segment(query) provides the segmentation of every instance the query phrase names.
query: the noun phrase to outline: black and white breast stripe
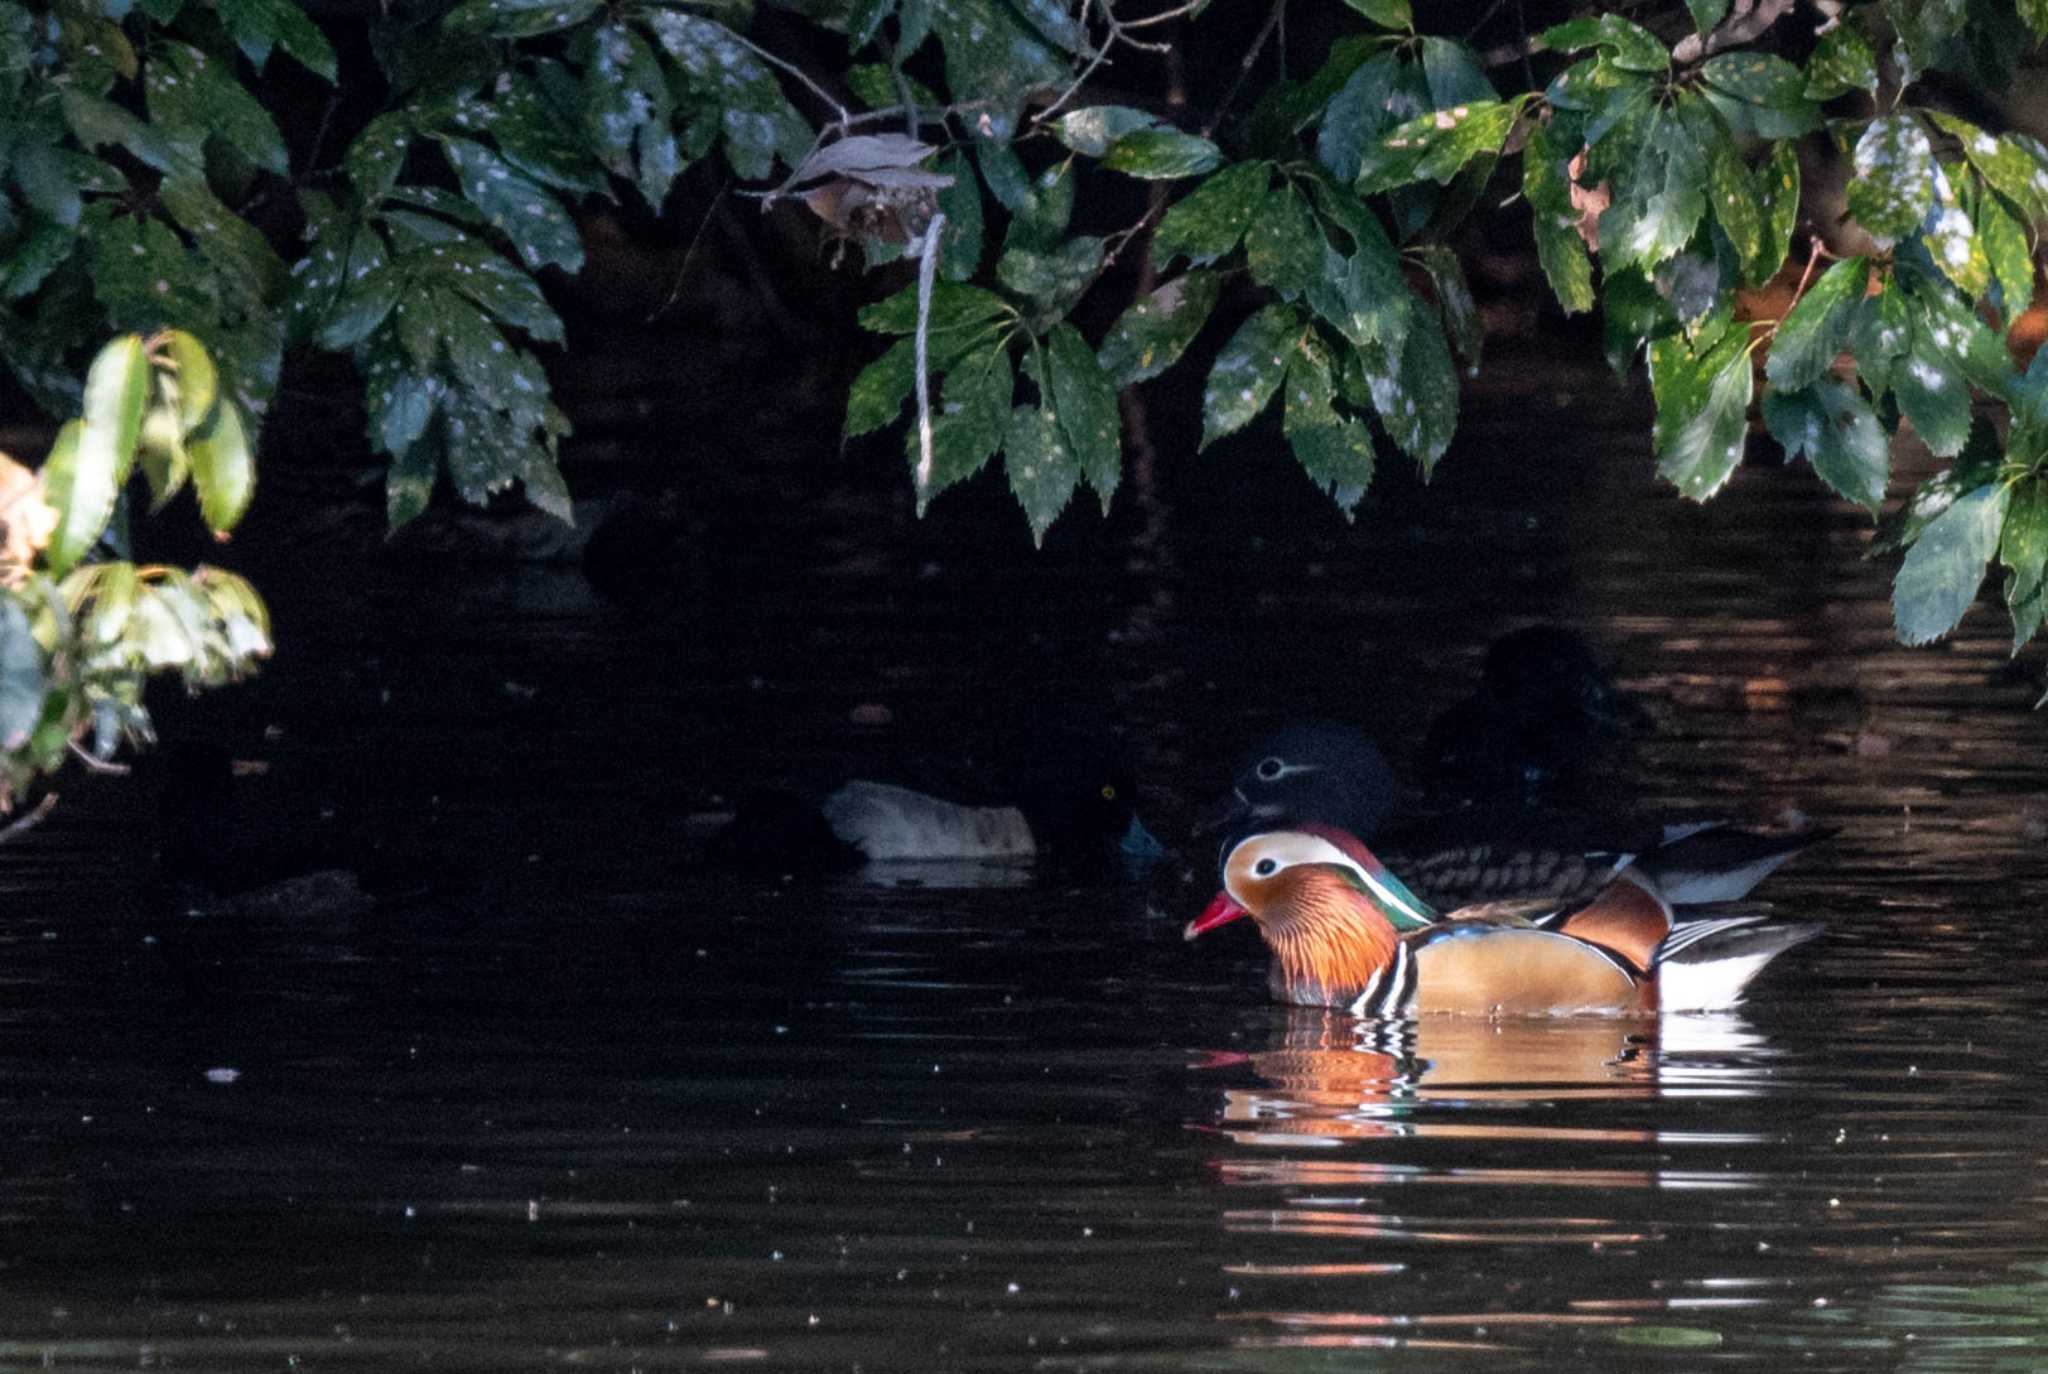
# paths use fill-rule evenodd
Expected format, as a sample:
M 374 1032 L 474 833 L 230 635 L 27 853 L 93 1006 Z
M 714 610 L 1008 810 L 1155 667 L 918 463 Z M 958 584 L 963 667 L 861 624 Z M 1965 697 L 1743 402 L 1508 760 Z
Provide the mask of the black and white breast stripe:
M 1662 963 L 1699 942 L 1732 930 L 1760 923 L 1765 917 L 1754 914 L 1740 916 L 1705 919 L 1681 923 L 1659 944 L 1654 954 L 1654 963 Z
M 1412 1014 L 1417 982 L 1415 962 L 1410 941 L 1398 943 L 1391 963 L 1375 973 L 1349 1008 L 1350 1014 L 1361 1017 L 1404 1017 Z

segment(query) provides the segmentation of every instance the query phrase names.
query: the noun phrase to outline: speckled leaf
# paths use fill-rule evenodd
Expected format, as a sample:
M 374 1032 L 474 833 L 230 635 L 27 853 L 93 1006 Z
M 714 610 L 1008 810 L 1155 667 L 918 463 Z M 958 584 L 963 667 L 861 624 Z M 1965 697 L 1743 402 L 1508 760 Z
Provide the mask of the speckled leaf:
M 450 138 L 443 140 L 443 149 L 466 196 L 511 242 L 530 271 L 554 264 L 571 273 L 580 271 L 585 257 L 581 239 L 572 219 L 554 195 L 516 170 L 489 148 L 466 139 Z
M 591 195 L 605 191 L 604 171 L 593 165 L 590 152 L 573 127 L 573 117 L 548 91 L 549 86 L 565 91 L 575 91 L 575 79 L 561 63 L 546 59 L 533 64 L 532 73 L 517 70 L 507 73 L 491 104 L 490 132 L 501 155 L 515 168 L 542 185 Z
M 72 88 L 63 91 L 59 100 L 65 121 L 81 144 L 87 148 L 120 147 L 145 165 L 159 172 L 195 172 L 200 165 L 198 137 L 184 138 L 182 129 L 176 131 L 141 120 L 121 106 L 85 94 Z
M 1322 349 L 1312 336 L 1296 348 L 1287 365 L 1283 433 L 1307 476 L 1327 493 L 1349 521 L 1373 477 L 1375 456 L 1369 430 L 1359 418 L 1341 415 L 1334 407 L 1332 368 Z
M 1857 142 L 1854 157 L 1854 175 L 1847 188 L 1850 211 L 1879 244 L 1887 247 L 1917 230 L 1934 204 L 1934 163 L 1930 141 L 1923 127 L 1909 114 L 1893 114 L 1874 119 Z
M 1758 256 L 1744 263 L 1744 282 L 1750 285 L 1760 285 L 1774 276 L 1786 260 L 1798 219 L 1801 185 L 1801 176 L 1795 148 L 1790 141 L 1775 144 L 1770 156 L 1752 173 L 1762 209 L 1763 229 Z
M 1141 129 L 1120 137 L 1101 159 L 1101 166 L 1139 179 L 1166 180 L 1202 175 L 1216 169 L 1223 161 L 1221 151 L 1209 140 L 1172 129 Z
M 1175 257 L 1184 254 L 1195 267 L 1210 264 L 1235 249 L 1264 199 L 1271 176 L 1271 164 L 1261 161 L 1234 165 L 1217 172 L 1167 211 L 1153 235 L 1152 254 L 1154 264 L 1161 269 L 1171 265 Z
M 1798 300 L 1781 321 L 1771 341 L 1765 370 L 1773 386 L 1792 391 L 1808 388 L 1828 374 L 1847 344 L 1870 276 L 1866 259 L 1855 257 L 1835 262 Z
M 1963 453 L 1949 467 L 1920 482 L 1906 502 L 1881 517 L 1866 552 L 1866 558 L 1903 551 L 1919 538 L 1929 524 L 1962 494 L 1984 484 L 1998 480 L 2005 455 L 2003 441 L 1988 420 L 1979 420 Z
M 915 356 L 914 339 L 898 340 L 856 376 L 849 390 L 843 433 L 849 438 L 864 434 L 893 422 L 901 413 L 915 384 Z
M 351 348 L 366 338 L 381 325 L 397 305 L 406 284 L 404 273 L 388 263 L 351 280 L 325 316 L 315 335 L 315 340 L 322 347 L 339 351 Z
M 333 83 L 337 74 L 336 55 L 330 43 L 296 0 L 215 0 L 213 8 L 237 45 L 259 71 L 264 67 L 271 51 L 278 46 L 311 71 Z
M 1324 271 L 1306 294 L 1309 305 L 1347 339 L 1358 346 L 1377 344 L 1389 350 L 1398 349 L 1412 320 L 1414 297 L 1406 288 L 1395 256 L 1376 245 L 1361 249 L 1347 259 L 1328 247 Z
M 1245 233 L 1246 262 L 1254 278 L 1285 300 L 1295 300 L 1314 282 L 1325 262 L 1325 239 L 1305 198 L 1291 183 L 1283 183 L 1269 191 L 1262 207 Z
M 1080 333 L 1071 325 L 1063 322 L 1053 327 L 1047 338 L 1048 378 L 1059 425 L 1066 437 L 1066 446 L 1082 476 L 1098 493 L 1105 516 L 1121 477 L 1121 422 L 1117 406 L 1116 386 Z
M 1556 25 L 1542 32 L 1539 38 L 1545 47 L 1558 52 L 1575 52 L 1590 48 L 1600 48 L 1608 63 L 1623 71 L 1657 73 L 1667 70 L 1670 64 L 1669 49 L 1653 33 L 1615 14 L 1606 14 L 1595 17 L 1579 19 Z
M 1739 133 L 1769 138 L 1796 137 L 1817 128 L 1822 120 L 1817 104 L 1806 92 L 1806 77 L 1794 64 L 1773 54 L 1744 50 L 1712 57 L 1700 68 L 1707 92 L 1718 108 Z
M 1672 482 L 1685 497 L 1704 502 L 1727 482 L 1742 458 L 1753 385 L 1753 372 L 1744 331 L 1736 330 L 1703 359 L 1697 375 L 1706 379 L 1706 392 L 1697 409 L 1681 412 L 1658 444 L 1657 474 Z
M 982 288 L 960 283 L 935 282 L 930 301 L 929 328 L 934 335 L 943 331 L 969 328 L 1014 313 L 1013 308 L 998 295 Z M 918 326 L 918 290 L 913 284 L 878 302 L 862 307 L 858 317 L 860 325 L 872 332 L 910 335 Z
M 1907 553 L 1894 580 L 1892 599 L 1895 627 L 1900 641 L 1908 645 L 1923 645 L 1945 636 L 1955 628 L 1976 597 L 1990 559 L 1998 551 L 2000 532 L 2008 497 L 2007 488 L 1995 483 L 1978 487 L 1960 497 L 1929 522 Z
M 999 205 L 1014 214 L 1027 213 L 1034 195 L 1033 179 L 1008 142 L 984 138 L 975 144 L 976 160 L 984 180 Z
M 1070 111 L 1056 119 L 1051 127 L 1056 138 L 1067 147 L 1088 157 L 1102 158 L 1119 139 L 1134 131 L 1159 128 L 1162 122 L 1156 116 L 1140 110 L 1122 106 L 1092 106 Z
M 229 63 L 214 58 L 187 44 L 167 41 L 154 49 L 144 73 L 145 94 L 151 121 L 162 126 L 184 126 L 204 135 L 217 136 L 246 156 L 253 165 L 280 176 L 290 170 L 282 135 L 270 114 L 236 79 Z
M 1440 326 L 1427 311 L 1415 311 L 1393 367 L 1388 366 L 1389 353 L 1379 345 L 1362 347 L 1358 353 L 1376 412 L 1389 437 L 1420 463 L 1426 481 L 1448 446 L 1456 430 L 1460 393 L 1457 375 Z
M 1993 137 L 1974 124 L 1946 112 L 1931 110 L 1926 112 L 1943 131 L 1956 139 L 1972 166 L 1978 170 L 1984 181 L 2024 210 L 2031 219 L 2048 215 L 2048 165 L 2037 159 L 2021 135 Z
M 1732 141 L 1725 137 L 1718 137 L 1706 144 L 1708 168 L 1708 199 L 1713 214 L 1743 265 L 1753 264 L 1763 255 L 1765 240 L 1764 205 L 1749 170 Z
M 1009 290 L 1031 298 L 1046 310 L 1060 314 L 1091 285 L 1102 262 L 1103 240 L 1093 236 L 1079 236 L 1069 239 L 1050 252 L 1037 252 L 1012 247 L 997 261 L 996 278 Z
M 1424 179 L 1447 184 L 1471 158 L 1498 153 L 1520 110 L 1524 98 L 1507 101 L 1480 101 L 1430 113 L 1399 125 L 1362 150 L 1360 171 L 1353 186 L 1363 196 Z
M 1983 295 L 1991 283 L 1991 265 L 1984 246 L 1978 241 L 1975 224 L 1960 202 L 1948 169 L 1937 166 L 1934 179 L 1935 206 L 1920 229 L 1924 245 L 1938 268 L 1960 289 L 1973 299 Z M 1960 174 L 1961 166 L 1952 164 L 1952 170 Z
M 934 496 L 978 471 L 1004 441 L 1011 414 L 1014 377 L 1007 352 L 994 346 L 969 355 L 947 374 L 934 407 L 932 435 L 933 462 L 929 472 L 920 472 L 921 449 L 917 426 L 911 425 L 906 432 L 906 451 L 912 474 L 920 518 Z
M 1878 76 L 1875 54 L 1858 26 L 1853 23 L 1838 23 L 1822 36 L 1809 59 L 1806 71 L 1805 94 L 1814 100 L 1827 100 L 1853 90 L 1876 94 Z
M 2032 301 L 2034 284 L 2034 265 L 2026 229 L 1996 194 L 1987 191 L 1979 195 L 1976 222 L 1977 240 L 1985 254 L 1998 288 L 1998 301 L 2003 318 L 2010 324 L 2025 313 Z
M 1014 408 L 1004 443 L 1006 475 L 1012 492 L 1023 509 L 1032 530 L 1035 545 L 1042 547 L 1045 533 L 1067 505 L 1079 483 L 1079 473 L 1060 426 L 1052 414 L 1037 406 L 1021 406 Z
M 191 474 L 205 524 L 219 537 L 232 530 L 246 512 L 253 498 L 256 481 L 255 461 L 238 406 L 225 398 L 213 411 L 207 423 L 187 438 L 186 449 L 191 465 Z
M 403 111 L 391 111 L 379 115 L 369 122 L 348 148 L 344 161 L 349 176 L 363 200 L 373 204 L 392 188 L 401 172 L 414 136 L 412 115 Z
M 1175 363 L 1206 322 L 1219 296 L 1221 281 L 1214 271 L 1195 269 L 1165 283 L 1129 307 L 1107 333 L 1096 357 L 1116 388 L 1127 387 L 1159 375 Z
M 1707 195 L 1699 173 L 1700 154 L 1696 144 L 1678 120 L 1667 118 L 1657 124 L 1650 144 L 1627 178 L 1615 186 L 1613 203 L 1600 215 L 1599 236 L 1603 259 L 1609 270 L 1617 266 L 1639 265 L 1647 270 L 1681 252 L 1689 244 L 1707 207 Z
M 1248 318 L 1221 350 L 1205 384 L 1203 407 L 1204 429 L 1200 447 L 1206 448 L 1217 439 L 1243 428 L 1264 408 L 1279 385 L 1304 324 L 1296 310 L 1286 305 L 1269 305 Z
M 1423 245 L 1417 250 L 1419 258 L 1433 285 L 1438 305 L 1450 342 L 1471 373 L 1476 375 L 1483 345 L 1483 324 L 1459 258 L 1448 246 L 1440 243 Z
M 587 49 L 588 57 L 582 76 L 582 124 L 591 148 L 611 173 L 624 179 L 635 174 L 634 146 L 643 125 L 666 126 L 672 106 L 669 83 L 651 46 L 638 32 L 621 23 L 604 23 L 579 36 L 579 45 Z M 720 112 L 730 108 L 729 101 L 718 100 Z M 710 60 L 700 53 L 699 62 Z
M 984 249 L 984 231 L 981 194 L 972 169 L 962 154 L 953 151 L 937 161 L 936 171 L 953 178 L 953 183 L 937 191 L 939 209 L 947 216 L 940 247 L 939 275 L 949 281 L 966 281 L 978 273 Z
M 1769 389 L 1761 400 L 1765 424 L 1790 458 L 1804 455 L 1820 477 L 1841 496 L 1875 513 L 1884 500 L 1889 471 L 1889 440 L 1873 412 L 1856 386 L 1830 377 L 1805 390 Z
M 441 21 L 451 32 L 466 34 L 486 34 L 501 38 L 526 38 L 570 28 L 583 23 L 599 11 L 602 0 L 463 0 Z
M 1554 123 L 1536 123 L 1523 153 L 1523 189 L 1532 211 L 1533 230 L 1540 264 L 1566 315 L 1591 309 L 1595 302 L 1590 257 L 1577 229 L 1580 214 L 1571 206 L 1568 161 L 1577 148 L 1563 149 L 1554 134 Z
M 11 595 L 0 598 L 0 748 L 11 752 L 23 748 L 43 714 L 46 683 L 42 653 L 21 602 Z
M 158 198 L 173 220 L 191 237 L 192 243 L 211 268 L 221 291 L 253 307 L 270 309 L 284 300 L 290 272 L 263 234 L 223 204 L 204 181 L 195 176 L 178 175 L 165 178 L 158 186 Z M 275 324 L 281 334 L 283 323 L 281 317 Z
M 369 416 L 372 433 L 382 451 L 395 456 L 406 453 L 425 431 L 446 385 L 441 379 L 407 370 L 381 386 L 373 385 L 369 391 Z
M 1917 318 L 1909 350 L 1890 375 L 1891 388 L 1900 407 L 1924 443 L 1939 457 L 1952 457 L 1961 451 L 1971 431 L 1971 394 L 1954 352 L 1937 340 L 1927 318 Z
M 1006 140 L 1016 135 L 1018 110 L 1027 97 L 1040 90 L 1057 89 L 1072 78 L 1065 59 L 1031 30 L 1010 7 L 995 0 L 931 0 L 931 23 L 944 51 L 947 88 L 959 98 L 973 97 L 989 103 L 975 115 L 994 137 Z

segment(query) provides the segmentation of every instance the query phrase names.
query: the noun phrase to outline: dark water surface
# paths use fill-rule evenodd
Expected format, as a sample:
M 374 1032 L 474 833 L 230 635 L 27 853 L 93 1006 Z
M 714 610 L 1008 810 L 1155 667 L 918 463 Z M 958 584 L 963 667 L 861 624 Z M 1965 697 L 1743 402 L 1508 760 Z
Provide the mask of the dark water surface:
M 2002 615 L 1980 606 L 1953 645 L 1911 652 L 1890 642 L 1886 565 L 1859 561 L 1868 526 L 1800 472 L 1753 465 L 1704 510 L 1651 486 L 1640 406 L 1605 380 L 1508 365 L 1428 493 L 1396 471 L 1348 528 L 1251 445 L 1162 465 L 1150 490 L 1122 492 L 1112 527 L 1076 514 L 1035 557 L 996 493 L 961 492 L 912 527 L 899 483 L 844 475 L 833 456 L 781 439 L 748 456 L 693 547 L 653 559 L 637 606 L 598 598 L 575 566 L 484 567 L 400 541 L 362 584 L 333 574 L 376 511 L 318 541 L 239 549 L 277 603 L 281 660 L 218 714 L 250 776 L 222 843 L 352 862 L 395 893 L 363 913 L 170 917 L 90 856 L 149 849 L 142 785 L 73 795 L 29 842 L 0 852 L 10 896 L 0 920 L 0 1369 L 964 1369 L 1659 1368 L 2033 1370 L 2048 1368 L 2047 865 L 2037 654 L 2009 670 Z M 1469 685 L 1488 638 L 1540 616 L 1584 629 L 1660 720 L 1616 791 L 1648 805 L 1833 823 L 1843 834 L 1772 880 L 1765 895 L 1829 933 L 1772 970 L 1742 1014 L 1634 1023 L 1424 1024 L 1404 1037 L 1267 1004 L 1255 941 L 1231 930 L 1191 947 L 1142 891 L 937 870 L 916 883 L 750 884 L 697 872 L 681 836 L 744 784 L 949 738 L 1043 689 L 1112 704 L 1143 749 L 1147 810 L 1170 832 L 1208 795 L 1246 734 L 1303 708 L 1356 719 L 1398 747 Z

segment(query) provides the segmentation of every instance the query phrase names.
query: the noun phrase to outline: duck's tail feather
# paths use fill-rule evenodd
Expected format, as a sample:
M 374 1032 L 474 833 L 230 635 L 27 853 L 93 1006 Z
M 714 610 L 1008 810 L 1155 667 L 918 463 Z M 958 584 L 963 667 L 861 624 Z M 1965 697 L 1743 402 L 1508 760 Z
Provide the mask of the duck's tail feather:
M 1791 856 L 1837 833 L 1834 828 L 1817 828 L 1786 834 L 1749 831 L 1725 824 L 1708 824 L 1693 828 L 1677 827 L 1663 843 L 1634 857 L 1632 866 L 1653 880 L 1657 889 L 1674 905 L 1699 905 L 1739 900 Z
M 1820 934 L 1823 928 L 1819 923 L 1773 920 L 1766 905 L 1725 902 L 1705 911 L 1688 912 L 1656 950 L 1652 961 L 1657 980 L 1660 1008 L 1668 1013 L 1726 1009 L 1740 1002 L 1750 982 L 1778 955 Z

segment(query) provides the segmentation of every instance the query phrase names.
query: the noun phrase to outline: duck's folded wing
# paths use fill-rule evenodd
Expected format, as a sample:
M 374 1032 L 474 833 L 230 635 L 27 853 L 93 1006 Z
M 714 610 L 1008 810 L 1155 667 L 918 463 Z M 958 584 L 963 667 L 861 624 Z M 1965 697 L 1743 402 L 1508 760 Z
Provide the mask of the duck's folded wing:
M 1441 1012 L 1486 1015 L 1559 1015 L 1579 1013 L 1629 1013 L 1645 1010 L 1644 988 L 1624 960 L 1597 946 L 1555 932 L 1458 921 L 1418 935 L 1406 942 L 1415 972 L 1409 1010 L 1420 1013 Z

